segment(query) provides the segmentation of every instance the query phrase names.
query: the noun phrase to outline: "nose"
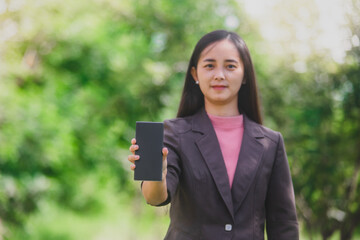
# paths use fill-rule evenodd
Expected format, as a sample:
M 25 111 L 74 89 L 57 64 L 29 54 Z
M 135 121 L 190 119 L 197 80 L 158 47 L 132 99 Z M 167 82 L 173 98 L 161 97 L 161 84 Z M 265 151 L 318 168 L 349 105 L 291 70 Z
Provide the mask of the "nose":
M 215 73 L 214 77 L 216 81 L 217 80 L 224 80 L 225 78 L 224 74 L 223 69 L 219 68 Z

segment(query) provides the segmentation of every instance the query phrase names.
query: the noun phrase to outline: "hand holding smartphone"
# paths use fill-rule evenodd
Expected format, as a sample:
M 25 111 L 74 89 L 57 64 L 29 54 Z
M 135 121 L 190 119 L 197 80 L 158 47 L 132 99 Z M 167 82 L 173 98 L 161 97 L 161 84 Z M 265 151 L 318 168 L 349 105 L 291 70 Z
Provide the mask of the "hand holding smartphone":
M 135 154 L 140 156 L 140 159 L 136 161 L 136 167 L 134 171 L 134 180 L 149 181 L 162 181 L 162 158 L 163 136 L 163 122 L 150 122 L 136 121 L 136 141 L 139 148 L 135 153 Z

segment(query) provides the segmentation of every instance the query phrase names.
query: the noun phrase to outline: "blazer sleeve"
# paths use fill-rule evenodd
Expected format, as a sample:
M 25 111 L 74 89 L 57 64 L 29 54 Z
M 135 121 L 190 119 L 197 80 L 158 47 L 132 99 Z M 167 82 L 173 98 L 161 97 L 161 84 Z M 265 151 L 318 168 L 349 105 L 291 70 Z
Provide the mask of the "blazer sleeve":
M 295 199 L 291 175 L 287 158 L 283 138 L 279 132 L 279 139 L 277 147 L 276 157 L 274 163 L 269 183 L 265 206 L 266 206 L 266 225 L 267 235 L 269 240 L 299 240 L 299 231 L 295 203 Z
M 157 206 L 162 206 L 166 205 L 171 202 L 171 200 L 175 194 L 178 185 L 181 172 L 181 166 L 179 150 L 180 146 L 179 136 L 176 130 L 176 121 L 172 120 L 164 120 L 164 146 L 168 148 L 167 165 L 167 174 L 166 179 L 168 196 L 167 200 L 159 205 Z

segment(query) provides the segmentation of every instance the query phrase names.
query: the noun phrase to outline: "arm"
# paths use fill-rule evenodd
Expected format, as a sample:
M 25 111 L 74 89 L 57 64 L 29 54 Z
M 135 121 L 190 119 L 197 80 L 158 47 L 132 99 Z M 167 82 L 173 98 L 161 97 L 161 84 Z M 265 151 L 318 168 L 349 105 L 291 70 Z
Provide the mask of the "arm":
M 161 182 L 153 181 L 144 181 L 142 184 L 142 193 L 147 203 L 155 206 L 160 204 L 164 202 L 168 197 L 166 180 L 167 170 L 167 159 L 168 151 L 167 147 L 162 149 L 163 157 L 163 163 L 162 180 Z
M 164 147 L 162 150 L 163 158 L 162 180 L 161 182 L 155 181 L 143 181 L 142 184 L 142 193 L 147 203 L 151 205 L 158 205 L 162 203 L 168 198 L 167 193 L 166 174 L 167 176 L 167 161 L 168 149 Z M 140 156 L 139 155 L 135 155 L 135 151 L 139 149 L 139 147 L 136 143 L 136 139 L 134 137 L 131 141 L 132 145 L 130 146 L 130 150 L 133 154 L 128 156 L 128 160 L 133 163 L 131 166 L 131 170 L 134 170 L 136 168 L 135 161 L 139 160 Z
M 299 232 L 296 212 L 294 192 L 291 176 L 283 139 L 281 134 L 279 134 L 279 138 L 276 155 L 268 188 L 268 191 L 266 199 L 266 225 L 267 235 L 269 240 L 299 240 Z

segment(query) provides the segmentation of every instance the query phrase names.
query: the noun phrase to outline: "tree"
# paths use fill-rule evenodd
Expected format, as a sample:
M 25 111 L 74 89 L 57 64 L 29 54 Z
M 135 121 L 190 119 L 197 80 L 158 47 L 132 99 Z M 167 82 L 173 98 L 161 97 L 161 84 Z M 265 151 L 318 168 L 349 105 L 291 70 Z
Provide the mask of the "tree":
M 224 27 L 225 16 L 232 8 L 222 8 L 223 13 L 218 12 L 220 3 L 209 1 L 199 3 L 192 1 L 107 1 L 44 1 L 38 0 L 15 5 L 11 2 L 4 2 L 6 11 L 0 16 L 1 26 L 9 30 L 2 37 L 0 51 L 3 67 L 1 73 L 0 92 L 0 219 L 7 224 L 16 224 L 21 228 L 28 215 L 36 211 L 40 201 L 52 201 L 78 212 L 92 211 L 97 208 L 96 187 L 101 187 L 102 179 L 116 178 L 118 182 L 118 191 L 132 191 L 128 184 L 130 177 L 118 159 L 128 156 L 120 152 L 128 149 L 129 141 L 134 135 L 135 120 L 157 121 L 165 115 L 173 117 L 177 109 L 165 112 L 165 107 L 177 105 L 176 101 L 179 97 L 188 58 L 195 43 L 205 32 Z M 98 186 L 84 190 L 83 179 L 96 176 L 101 180 Z

